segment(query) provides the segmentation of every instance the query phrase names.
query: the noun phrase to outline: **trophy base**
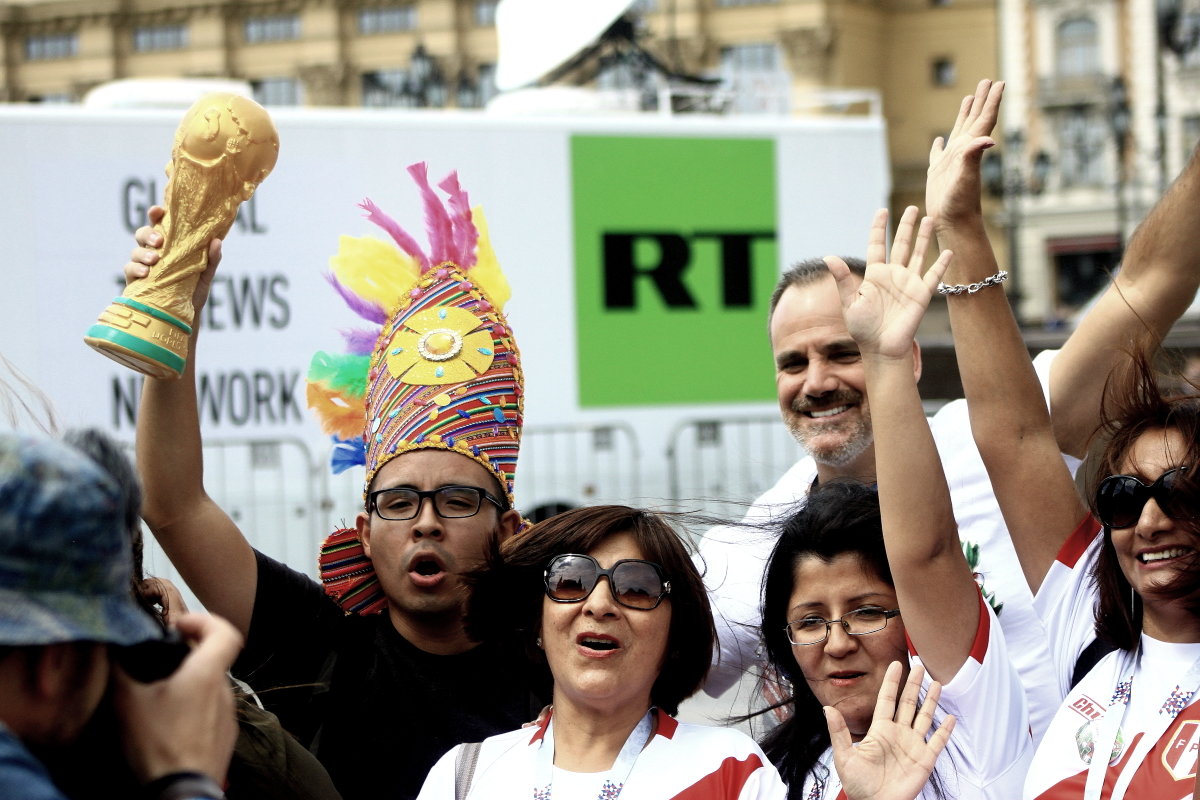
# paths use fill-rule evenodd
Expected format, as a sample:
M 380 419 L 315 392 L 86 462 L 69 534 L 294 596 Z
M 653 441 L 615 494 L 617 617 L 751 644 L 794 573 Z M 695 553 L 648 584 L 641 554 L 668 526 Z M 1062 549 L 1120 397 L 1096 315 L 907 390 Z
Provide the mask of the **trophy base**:
M 191 327 L 169 314 L 151 306 L 123 297 L 117 297 L 85 334 L 84 341 L 99 352 L 129 368 L 155 378 L 166 379 L 179 378 L 186 364 Z

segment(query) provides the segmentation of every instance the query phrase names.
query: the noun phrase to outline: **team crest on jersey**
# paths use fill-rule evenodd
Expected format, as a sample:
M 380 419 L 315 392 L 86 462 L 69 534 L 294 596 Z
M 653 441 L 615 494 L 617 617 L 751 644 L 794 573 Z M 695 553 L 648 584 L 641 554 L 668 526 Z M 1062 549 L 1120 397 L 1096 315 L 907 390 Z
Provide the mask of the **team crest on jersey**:
M 1172 734 L 1169 744 L 1164 751 L 1162 757 L 1162 764 L 1175 781 L 1194 778 L 1197 772 L 1198 758 L 1200 751 L 1200 722 L 1193 720 L 1187 720 L 1180 723 Z

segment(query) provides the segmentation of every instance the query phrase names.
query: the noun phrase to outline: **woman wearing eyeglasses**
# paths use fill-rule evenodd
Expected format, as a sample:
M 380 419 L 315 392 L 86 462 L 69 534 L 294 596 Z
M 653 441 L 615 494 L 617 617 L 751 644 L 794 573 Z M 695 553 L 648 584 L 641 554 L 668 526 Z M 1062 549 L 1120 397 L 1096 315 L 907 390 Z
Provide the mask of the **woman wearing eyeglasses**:
M 1060 454 L 1051 417 L 1008 302 L 1001 292 L 985 289 L 976 294 L 950 297 L 948 303 L 973 433 L 1047 635 L 1062 702 L 1037 748 L 1022 794 L 1028 800 L 1177 800 L 1194 796 L 1200 738 L 1200 703 L 1194 702 L 1200 685 L 1200 571 L 1196 562 L 1198 497 L 1193 471 L 1200 460 L 1200 399 L 1190 395 L 1164 399 L 1145 357 L 1105 351 L 1091 354 L 1094 364 L 1109 359 L 1119 364 L 1104 397 L 1103 425 L 1092 453 L 1086 494 L 1103 531 L 1085 508 Z M 1073 335 L 1067 347 L 1101 348 L 1116 336 L 1095 326 L 1126 313 L 1126 331 L 1139 331 L 1162 311 L 1144 306 L 1144 297 L 1127 283 L 1124 291 L 1110 290 L 1100 301 L 1107 313 L 1090 312 Z M 944 161 L 953 168 L 976 173 L 967 202 L 979 216 L 978 158 L 992 124 L 975 127 L 976 117 L 955 129 L 963 133 Z M 956 278 L 977 281 L 997 267 L 979 219 L 975 234 L 946 243 L 977 272 Z M 1127 269 L 1141 269 L 1175 242 L 1142 240 L 1130 249 Z M 1178 182 L 1160 206 L 1186 202 L 1178 192 L 1195 190 L 1194 180 Z
M 752 739 L 737 731 L 679 723 L 673 717 L 680 703 L 700 688 L 709 667 L 714 641 L 713 623 L 702 581 L 680 536 L 659 515 L 622 506 L 578 508 L 553 517 L 506 541 L 488 569 L 475 575 L 467 627 L 479 638 L 510 636 L 526 644 L 532 669 L 548 671 L 553 679 L 553 708 L 536 725 L 451 750 L 432 770 L 419 797 L 423 800 L 482 798 L 637 800 L 766 800 L 787 797 L 778 774 Z M 878 760 L 858 770 L 868 790 L 850 795 L 858 800 L 913 797 L 875 792 L 874 787 L 890 782 L 922 782 L 945 736 L 925 744 L 932 706 L 917 708 L 915 690 L 905 691 L 897 704 L 897 676 L 892 676 L 877 722 Z
M 942 685 L 936 723 L 958 718 L 952 737 L 921 797 L 1010 799 L 1018 795 L 1032 752 L 1023 689 L 1008 657 L 995 615 L 985 601 L 960 546 L 947 484 L 917 389 L 914 334 L 951 254 L 945 251 L 928 272 L 924 272 L 925 252 L 932 234 L 928 220 L 916 226 L 917 209 L 909 207 L 898 225 L 890 263 L 886 263 L 886 210 L 878 213 L 871 229 L 866 275 L 860 281 L 839 258 L 826 259 L 837 286 L 847 333 L 857 343 L 871 406 L 878 488 L 856 483 L 832 483 L 814 488 L 803 505 L 785 523 L 765 576 L 763 634 L 772 666 L 793 686 L 792 716 L 767 736 L 763 747 L 779 768 L 793 800 L 835 800 L 854 765 L 836 751 L 822 726 L 823 716 L 841 717 L 860 751 L 872 744 L 871 713 L 886 673 L 896 661 L 911 681 L 920 682 L 922 668 Z

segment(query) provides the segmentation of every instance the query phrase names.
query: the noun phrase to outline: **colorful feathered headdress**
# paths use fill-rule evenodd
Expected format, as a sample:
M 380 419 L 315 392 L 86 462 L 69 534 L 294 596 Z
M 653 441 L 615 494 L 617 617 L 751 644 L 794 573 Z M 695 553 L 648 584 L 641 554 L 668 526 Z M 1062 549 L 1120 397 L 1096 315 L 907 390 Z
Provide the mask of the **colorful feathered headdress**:
M 347 304 L 373 328 L 343 331 L 346 354 L 315 353 L 308 374 L 307 401 L 335 442 L 332 464 L 335 473 L 362 463 L 367 469 L 364 492 L 380 467 L 396 456 L 415 449 L 436 448 L 457 452 L 480 463 L 496 477 L 513 506 L 513 486 L 523 414 L 523 381 L 516 344 L 501 310 L 511 291 L 492 251 L 482 210 L 471 208 L 454 172 L 438 184 L 449 199 L 444 203 L 430 185 L 425 163 L 407 168 L 421 190 L 430 245 L 427 255 L 413 237 L 368 199 L 361 204 L 368 219 L 389 233 L 396 247 L 376 239 L 343 236 L 328 279 Z M 349 610 L 365 613 L 382 609 L 384 601 L 353 530 L 336 532 L 324 546 L 320 562 L 327 589 Z M 353 572 L 353 586 L 343 585 Z

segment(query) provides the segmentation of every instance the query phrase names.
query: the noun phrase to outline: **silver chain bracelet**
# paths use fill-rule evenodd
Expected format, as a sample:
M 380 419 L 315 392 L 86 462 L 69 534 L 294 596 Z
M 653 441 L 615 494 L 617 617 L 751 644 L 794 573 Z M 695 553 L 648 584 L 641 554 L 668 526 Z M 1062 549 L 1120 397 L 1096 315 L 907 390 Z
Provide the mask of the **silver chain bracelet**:
M 945 283 L 938 283 L 937 292 L 941 295 L 958 295 L 963 293 L 974 294 L 989 286 L 998 286 L 1009 278 L 1007 271 L 1001 270 L 995 274 L 975 283 L 950 285 Z

